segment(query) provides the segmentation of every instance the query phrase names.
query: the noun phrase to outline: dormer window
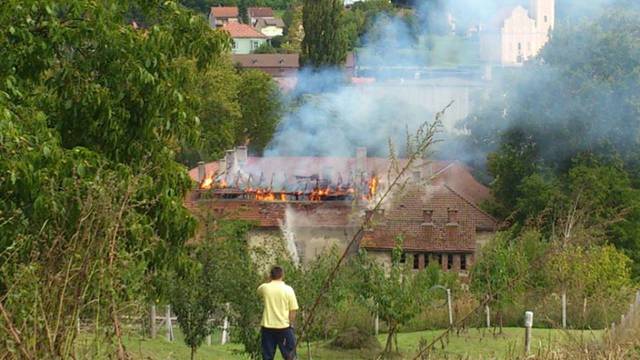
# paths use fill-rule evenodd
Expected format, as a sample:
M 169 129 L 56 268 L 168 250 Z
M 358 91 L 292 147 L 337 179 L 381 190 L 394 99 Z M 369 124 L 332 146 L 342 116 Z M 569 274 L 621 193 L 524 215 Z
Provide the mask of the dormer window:
M 458 221 L 458 211 L 457 209 L 449 208 L 448 211 L 448 223 L 457 223 Z
M 423 209 L 423 222 L 427 224 L 433 223 L 433 210 L 429 209 Z

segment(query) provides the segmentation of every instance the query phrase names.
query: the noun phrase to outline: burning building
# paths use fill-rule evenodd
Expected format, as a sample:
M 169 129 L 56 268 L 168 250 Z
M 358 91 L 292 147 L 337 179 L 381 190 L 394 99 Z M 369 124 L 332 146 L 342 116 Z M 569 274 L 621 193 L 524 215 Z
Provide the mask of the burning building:
M 200 185 L 188 198 L 188 205 L 200 216 L 251 221 L 255 225 L 249 236 L 249 245 L 266 247 L 286 244 L 292 256 L 303 261 L 309 261 L 333 246 L 344 250 L 367 215 L 375 220 L 358 240 L 358 247 L 366 249 L 381 259 L 389 259 L 396 235 L 404 235 L 406 252 L 416 254 L 416 269 L 422 268 L 431 261 L 439 261 L 444 269 L 463 270 L 471 263 L 478 244 L 495 231 L 496 221 L 477 207 L 477 202 L 489 196 L 488 189 L 474 180 L 467 168 L 456 162 L 424 162 L 415 167 L 409 175 L 411 186 L 407 191 L 385 202 L 385 211 L 367 213 L 385 187 L 384 176 L 389 170 L 390 162 L 387 158 L 368 157 L 366 149 L 358 148 L 354 157 L 248 157 L 246 146 L 228 151 L 223 159 L 191 169 L 190 175 Z

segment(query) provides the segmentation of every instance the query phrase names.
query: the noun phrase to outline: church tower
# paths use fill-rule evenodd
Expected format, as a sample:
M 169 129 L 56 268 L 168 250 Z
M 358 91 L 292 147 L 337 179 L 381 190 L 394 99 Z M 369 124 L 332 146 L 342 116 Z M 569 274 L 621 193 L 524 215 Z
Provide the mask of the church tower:
M 531 0 L 531 4 L 530 9 L 531 15 L 536 22 L 536 26 L 538 30 L 548 34 L 550 30 L 553 30 L 555 23 L 555 0 Z

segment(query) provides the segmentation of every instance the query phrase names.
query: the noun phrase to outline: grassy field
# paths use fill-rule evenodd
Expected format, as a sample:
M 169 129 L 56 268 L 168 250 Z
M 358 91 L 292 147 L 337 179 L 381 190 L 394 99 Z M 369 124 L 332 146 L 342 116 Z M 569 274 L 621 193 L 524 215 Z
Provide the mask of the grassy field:
M 503 335 L 495 336 L 489 331 L 473 329 L 459 336 L 454 335 L 450 336 L 448 345 L 443 351 L 438 344 L 438 357 L 453 359 L 503 359 L 512 358 L 522 353 L 524 330 L 520 328 L 506 328 Z M 153 340 L 136 338 L 126 338 L 127 348 L 135 359 L 189 359 L 190 350 L 183 342 L 178 332 L 176 341 L 171 343 L 160 337 Z M 601 335 L 601 331 L 570 331 L 539 329 L 534 329 L 532 337 L 532 351 L 553 349 L 564 343 L 577 343 L 591 341 Z M 370 359 L 375 358 L 376 352 L 338 350 L 330 347 L 326 342 L 311 343 L 311 353 L 313 359 Z M 248 359 L 238 353 L 242 348 L 240 344 L 218 345 L 209 346 L 205 344 L 198 350 L 197 359 Z M 399 358 L 411 358 L 416 354 L 420 339 L 430 340 L 439 335 L 441 331 L 426 331 L 411 333 L 403 333 L 398 336 L 398 343 L 402 354 Z M 307 347 L 301 343 L 299 350 L 299 359 L 307 359 Z M 385 340 L 385 335 L 380 335 L 379 339 L 382 344 Z

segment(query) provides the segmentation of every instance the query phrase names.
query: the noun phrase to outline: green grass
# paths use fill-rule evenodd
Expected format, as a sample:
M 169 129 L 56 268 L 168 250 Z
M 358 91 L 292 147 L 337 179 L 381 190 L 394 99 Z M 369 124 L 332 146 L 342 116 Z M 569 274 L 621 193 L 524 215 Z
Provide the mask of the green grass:
M 523 347 L 524 329 L 518 328 L 505 328 L 502 335 L 494 336 L 490 330 L 472 329 L 458 336 L 454 334 L 449 337 L 447 346 L 442 351 L 440 343 L 437 347 L 437 352 L 441 357 L 478 359 L 495 358 L 501 359 L 513 357 L 520 354 Z M 190 349 L 183 343 L 181 335 L 177 332 L 177 340 L 170 343 L 161 336 L 153 340 L 131 337 L 125 339 L 125 344 L 134 359 L 189 359 Z M 532 351 L 536 352 L 540 349 L 544 350 L 556 348 L 564 343 L 577 343 L 591 341 L 599 337 L 602 331 L 569 331 L 542 329 L 534 329 L 532 336 Z M 358 351 L 346 351 L 333 349 L 324 342 L 311 343 L 312 359 L 372 359 L 377 353 Z M 239 353 L 243 347 L 239 344 L 219 345 L 205 345 L 198 350 L 197 359 L 248 359 Z M 398 343 L 402 354 L 401 358 L 411 358 L 416 354 L 419 341 L 423 338 L 429 341 L 439 335 L 442 331 L 436 330 L 411 333 L 403 333 L 398 336 Z M 307 359 L 307 349 L 306 344 L 300 344 L 299 351 L 299 359 Z M 382 345 L 386 339 L 385 335 L 380 335 L 379 339 Z M 214 336 L 214 343 L 219 341 L 219 336 Z

